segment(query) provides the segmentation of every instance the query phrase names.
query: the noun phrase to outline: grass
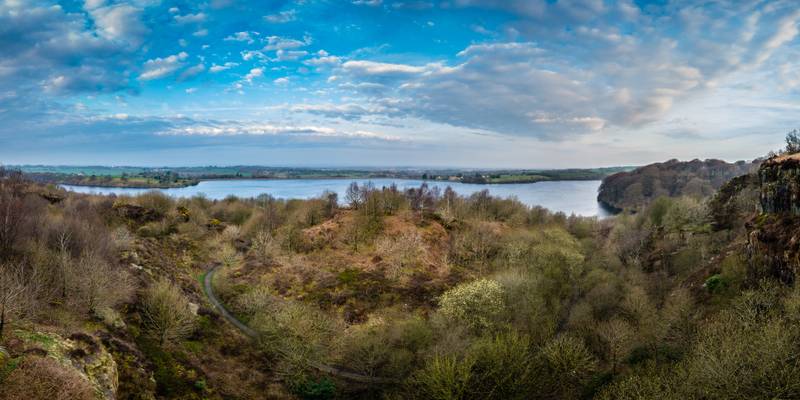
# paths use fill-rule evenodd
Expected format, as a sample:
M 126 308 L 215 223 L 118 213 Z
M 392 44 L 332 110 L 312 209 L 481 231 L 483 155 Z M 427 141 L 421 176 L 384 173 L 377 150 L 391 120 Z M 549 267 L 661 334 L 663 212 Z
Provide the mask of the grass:
M 31 332 L 20 330 L 15 331 L 16 336 L 26 341 L 38 343 L 47 349 L 50 348 L 56 344 L 55 340 L 50 336 L 36 332 Z

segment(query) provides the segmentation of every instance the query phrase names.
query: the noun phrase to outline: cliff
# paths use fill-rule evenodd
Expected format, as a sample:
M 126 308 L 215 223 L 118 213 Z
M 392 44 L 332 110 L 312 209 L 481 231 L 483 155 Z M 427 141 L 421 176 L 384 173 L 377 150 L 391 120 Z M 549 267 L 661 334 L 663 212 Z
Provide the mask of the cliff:
M 763 212 L 767 213 L 800 215 L 800 153 L 772 158 L 766 161 L 759 170 L 758 174 L 760 186 L 760 202 Z
M 714 159 L 683 162 L 674 159 L 663 163 L 657 163 L 638 168 L 629 172 L 621 172 L 610 176 L 604 179 L 598 194 L 598 201 L 611 208 L 618 210 L 638 210 L 660 196 L 671 197 L 688 196 L 698 198 L 704 198 L 713 194 L 724 184 L 735 177 L 747 174 L 755 168 L 755 164 L 742 161 L 731 163 Z
M 750 266 L 750 278 L 757 279 L 766 276 L 775 277 L 788 284 L 793 283 L 796 279 L 800 262 L 800 192 L 800 154 L 774 157 L 764 162 L 758 171 L 760 212 L 748 222 L 748 243 L 747 250 Z

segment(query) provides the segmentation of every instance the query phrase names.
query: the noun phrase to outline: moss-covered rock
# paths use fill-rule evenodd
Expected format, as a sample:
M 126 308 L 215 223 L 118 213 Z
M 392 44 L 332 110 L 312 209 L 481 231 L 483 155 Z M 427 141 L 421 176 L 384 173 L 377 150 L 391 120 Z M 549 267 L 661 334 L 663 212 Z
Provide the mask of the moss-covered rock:
M 112 356 L 98 339 L 91 335 L 84 333 L 75 333 L 66 338 L 54 333 L 35 331 L 25 331 L 19 330 L 15 332 L 16 336 L 22 340 L 23 349 L 25 353 L 42 355 L 53 358 L 65 367 L 74 369 L 91 384 L 97 394 L 97 399 L 116 399 L 118 384 L 117 364 Z

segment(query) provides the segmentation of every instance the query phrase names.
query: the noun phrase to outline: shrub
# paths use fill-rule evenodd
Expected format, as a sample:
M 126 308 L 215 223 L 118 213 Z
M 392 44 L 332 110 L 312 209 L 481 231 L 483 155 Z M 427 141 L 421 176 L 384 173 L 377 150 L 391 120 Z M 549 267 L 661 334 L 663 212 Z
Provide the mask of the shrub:
M 158 342 L 162 346 L 183 338 L 190 334 L 195 329 L 195 317 L 189 309 L 189 302 L 179 288 L 164 278 L 152 284 L 144 293 L 141 306 L 143 323 L 150 333 Z
M 708 278 L 703 285 L 708 291 L 712 293 L 716 293 L 722 291 L 727 285 L 725 279 L 719 274 L 715 274 Z
M 411 391 L 412 395 L 419 399 L 442 400 L 450 400 L 465 399 L 470 386 L 471 370 L 474 363 L 472 359 L 460 360 L 453 356 L 435 356 L 420 370 L 410 380 Z
M 323 400 L 335 398 L 336 392 L 336 385 L 331 379 L 324 377 L 317 379 L 312 379 L 307 377 L 303 377 L 297 382 L 289 382 L 288 385 L 291 391 L 302 399 L 307 400 Z
M 30 356 L 23 360 L 15 370 L 10 373 L 0 386 L 0 400 L 16 400 L 20 399 L 33 400 L 95 400 L 95 391 L 90 383 L 75 370 L 61 365 L 54 358 Z
M 512 332 L 500 334 L 490 339 L 482 339 L 475 343 L 468 351 L 468 357 L 474 361 L 472 368 L 469 390 L 471 393 L 470 398 L 481 399 L 526 399 L 530 398 L 535 380 L 539 379 L 535 374 L 536 370 L 531 352 L 531 343 L 528 337 Z
M 541 350 L 541 358 L 544 369 L 543 374 L 539 376 L 539 391 L 543 393 L 553 393 L 555 398 L 563 399 L 578 398 L 594 372 L 597 368 L 597 361 L 589 351 L 582 340 L 569 336 L 559 336 L 546 344 Z

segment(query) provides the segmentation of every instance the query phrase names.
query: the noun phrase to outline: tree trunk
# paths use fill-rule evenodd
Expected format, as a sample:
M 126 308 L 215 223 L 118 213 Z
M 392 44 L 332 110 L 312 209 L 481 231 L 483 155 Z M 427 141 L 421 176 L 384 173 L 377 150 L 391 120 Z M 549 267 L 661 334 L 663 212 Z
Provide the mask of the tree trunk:
M 5 304 L 3 304 L 3 305 L 0 309 L 0 338 L 4 337 L 3 336 L 4 329 L 5 323 Z

